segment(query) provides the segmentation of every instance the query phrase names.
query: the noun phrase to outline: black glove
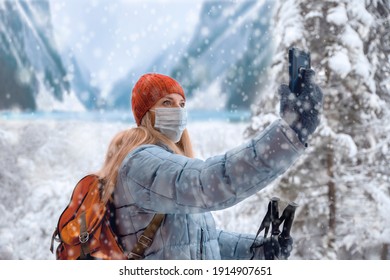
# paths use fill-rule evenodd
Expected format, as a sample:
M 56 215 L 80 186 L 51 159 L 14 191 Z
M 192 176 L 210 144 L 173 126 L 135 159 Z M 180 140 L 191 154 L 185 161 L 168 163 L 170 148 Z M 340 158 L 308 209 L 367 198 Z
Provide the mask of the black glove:
M 305 145 L 308 138 L 315 130 L 319 124 L 320 114 L 322 107 L 323 93 L 319 86 L 314 83 L 315 72 L 311 70 L 302 69 L 299 78 L 298 89 L 296 93 L 291 92 L 288 85 L 284 84 L 280 86 L 278 91 L 281 97 L 280 106 L 280 112 L 281 116 L 297 134 L 301 142 Z
M 270 260 L 279 259 L 280 253 L 280 248 L 279 243 L 277 239 L 273 237 L 268 237 L 270 238 L 266 238 L 263 245 L 264 247 L 264 256 L 266 260 Z
M 264 259 L 269 260 L 275 260 L 280 259 L 287 260 L 290 255 L 292 250 L 293 240 L 292 238 L 284 239 L 279 236 L 279 238 L 274 237 L 270 237 L 263 239 L 262 244 L 258 245 L 252 247 L 253 255 L 252 259 L 261 259 L 261 255 L 264 254 Z
M 278 240 L 280 247 L 280 254 L 279 259 L 288 259 L 291 253 L 293 244 L 293 240 L 291 237 L 291 236 L 288 238 L 284 238 L 280 235 L 279 234 Z

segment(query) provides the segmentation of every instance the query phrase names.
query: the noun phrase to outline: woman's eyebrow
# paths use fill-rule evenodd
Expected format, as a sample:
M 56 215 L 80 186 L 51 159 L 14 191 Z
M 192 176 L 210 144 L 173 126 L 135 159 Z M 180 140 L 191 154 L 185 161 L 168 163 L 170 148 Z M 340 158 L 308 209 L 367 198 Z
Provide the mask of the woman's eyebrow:
M 165 98 L 164 96 L 165 100 L 169 99 L 170 100 L 174 100 L 174 98 L 166 96 Z M 182 102 L 186 102 L 185 101 L 183 98 L 178 101 Z

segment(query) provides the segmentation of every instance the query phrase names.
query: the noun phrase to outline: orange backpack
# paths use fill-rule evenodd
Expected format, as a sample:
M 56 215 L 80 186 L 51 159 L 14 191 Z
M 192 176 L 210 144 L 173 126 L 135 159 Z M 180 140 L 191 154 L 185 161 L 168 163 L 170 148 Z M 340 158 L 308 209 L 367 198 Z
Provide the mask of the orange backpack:
M 50 250 L 53 252 L 53 245 L 54 239 L 60 242 L 56 250 L 56 259 L 61 260 L 92 259 L 101 259 L 105 260 L 116 259 L 127 259 L 110 224 L 111 210 L 108 204 L 104 204 L 101 200 L 100 179 L 95 175 L 87 175 L 78 182 L 72 194 L 70 202 L 61 215 L 58 221 L 57 227 L 53 234 Z
M 58 240 L 59 244 L 56 250 L 56 260 L 79 260 L 90 259 L 113 260 L 132 259 L 132 260 L 144 258 L 144 253 L 147 248 L 151 246 L 154 236 L 161 224 L 165 216 L 164 214 L 155 214 L 152 220 L 144 231 L 140 236 L 132 251 L 127 256 L 123 251 L 111 223 L 115 212 L 111 208 L 111 202 L 104 203 L 101 199 L 101 190 L 103 185 L 98 176 L 92 174 L 86 176 L 79 181 L 73 191 L 70 202 L 59 218 L 57 226 L 52 237 L 50 249 L 53 254 L 54 240 Z

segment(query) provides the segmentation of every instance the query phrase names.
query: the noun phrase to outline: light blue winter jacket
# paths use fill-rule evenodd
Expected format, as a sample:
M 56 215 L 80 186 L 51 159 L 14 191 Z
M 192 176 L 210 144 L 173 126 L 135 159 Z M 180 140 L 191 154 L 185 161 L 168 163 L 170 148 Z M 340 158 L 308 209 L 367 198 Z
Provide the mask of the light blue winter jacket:
M 143 145 L 129 153 L 120 168 L 114 196 L 114 202 L 116 209 L 117 228 L 121 241 L 127 252 L 131 251 L 136 241 L 150 222 L 155 213 L 166 213 L 165 218 L 157 233 L 151 246 L 145 253 L 145 259 L 248 259 L 252 256 L 249 250 L 255 235 L 240 234 L 217 230 L 211 211 L 224 209 L 232 206 L 259 191 L 289 168 L 305 149 L 291 128 L 282 120 L 277 120 L 247 143 L 228 151 L 224 154 L 210 158 L 204 161 L 175 154 L 163 147 L 155 145 Z M 256 258 L 263 258 L 263 254 L 258 254 Z

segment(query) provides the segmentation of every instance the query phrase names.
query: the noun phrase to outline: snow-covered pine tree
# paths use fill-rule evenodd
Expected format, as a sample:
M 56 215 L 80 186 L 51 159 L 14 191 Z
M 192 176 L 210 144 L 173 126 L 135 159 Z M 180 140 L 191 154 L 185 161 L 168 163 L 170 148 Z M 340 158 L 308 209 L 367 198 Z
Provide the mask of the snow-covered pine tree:
M 390 5 L 388 0 L 352 0 L 330 1 L 289 0 L 277 2 L 273 19 L 275 51 L 273 64 L 269 71 L 270 83 L 255 108 L 252 124 L 248 131 L 248 135 L 263 128 L 279 114 L 279 98 L 276 94 L 279 83 L 288 83 L 288 48 L 294 46 L 310 50 L 312 58 L 312 67 L 317 72 L 316 81 L 324 91 L 324 110 L 321 124 L 311 139 L 306 154 L 269 192 L 286 200 L 294 200 L 299 204 L 293 229 L 295 248 L 292 257 L 306 259 L 388 259 L 390 239 L 390 176 L 389 163 L 390 127 L 388 122 L 390 113 L 390 77 L 390 36 L 389 27 Z

